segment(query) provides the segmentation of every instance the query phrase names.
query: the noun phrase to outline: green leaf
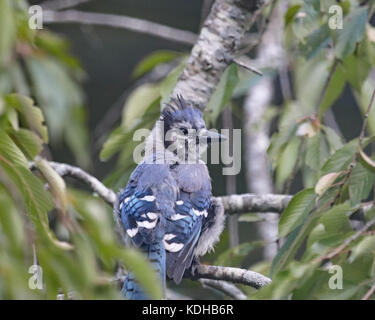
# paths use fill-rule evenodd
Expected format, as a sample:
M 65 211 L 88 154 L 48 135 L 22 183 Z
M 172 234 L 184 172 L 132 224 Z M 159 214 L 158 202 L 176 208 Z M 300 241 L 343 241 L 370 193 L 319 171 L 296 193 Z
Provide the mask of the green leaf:
M 335 56 L 341 60 L 345 58 L 349 55 L 354 52 L 356 46 L 362 39 L 364 33 L 367 20 L 368 11 L 368 7 L 360 7 L 355 9 L 349 14 L 345 18 L 343 23 L 344 27 L 339 33 L 335 46 Z
M 371 235 L 365 237 L 353 248 L 349 261 L 352 262 L 358 258 L 368 254 L 374 255 L 375 253 L 375 235 Z
M 331 79 L 329 83 L 323 99 L 321 104 L 319 107 L 319 111 L 318 113 L 320 117 L 322 117 L 326 110 L 332 106 L 334 102 L 338 99 L 342 92 L 344 88 L 346 81 L 346 77 L 344 72 L 341 67 L 342 66 L 338 66 L 333 74 Z
M 48 183 L 51 189 L 51 191 L 57 204 L 57 207 L 65 213 L 68 204 L 66 192 L 66 188 L 65 181 L 61 177 L 50 165 L 47 161 L 39 157 L 38 156 L 35 160 L 36 165 Z
M 346 169 L 352 159 L 354 154 L 355 154 L 358 144 L 358 140 L 354 139 L 335 152 L 334 154 L 329 157 L 325 163 L 322 168 L 322 175 L 324 175 L 333 172 L 338 172 Z
M 218 85 L 210 99 L 207 108 L 206 113 L 208 118 L 207 118 L 210 123 L 214 123 L 221 112 L 228 104 L 232 96 L 234 90 L 236 86 L 239 81 L 238 73 L 238 69 L 237 65 L 233 63 L 227 68 L 222 76 Z
M 334 173 L 329 173 L 321 177 L 318 181 L 315 187 L 315 193 L 321 196 L 329 189 L 337 178 L 338 177 L 343 173 L 341 172 L 332 172 Z
M 160 115 L 159 111 L 160 99 L 157 99 L 150 104 L 145 112 L 143 117 L 132 130 L 128 130 L 122 127 L 120 127 L 114 130 L 103 146 L 100 155 L 101 160 L 105 161 L 107 160 L 120 150 L 126 150 L 127 154 L 132 154 L 134 146 L 140 142 L 136 141 L 133 141 L 134 132 L 139 128 L 146 129 L 151 127 Z
M 323 213 L 318 209 L 307 216 L 303 222 L 288 235 L 282 247 L 277 254 L 273 260 L 271 266 L 270 275 L 271 277 L 275 274 L 284 269 L 291 260 L 295 255 L 298 249 L 299 249 L 303 242 L 311 231 L 315 227 L 318 220 Z
M 304 14 L 300 15 L 294 19 L 292 27 L 295 35 L 300 41 L 305 41 L 305 37 L 315 30 L 320 26 L 320 15 L 316 8 L 305 0 L 303 6 L 298 10 Z
M 266 244 L 262 241 L 259 241 L 255 242 L 249 242 L 243 243 L 239 245 L 229 249 L 220 254 L 218 258 L 216 259 L 215 264 L 216 265 L 227 266 L 234 266 L 232 267 L 240 266 L 241 262 L 249 253 L 255 249 L 265 245 Z
M 161 63 L 165 63 L 174 59 L 180 55 L 180 53 L 174 51 L 166 50 L 158 50 L 148 55 L 139 62 L 135 67 L 132 76 L 135 77 L 139 77 L 150 71 L 156 66 Z
M 353 209 L 349 202 L 345 202 L 345 203 L 334 206 L 323 214 L 318 223 L 324 224 L 325 230 L 329 233 L 345 233 L 351 231 L 350 223 L 348 218 L 349 214 L 353 211 Z
M 12 0 L 0 0 L 0 65 L 5 64 L 11 58 L 11 54 L 16 38 L 15 39 L 16 33 L 16 29 L 15 18 L 13 13 L 12 4 Z
M 302 5 L 298 4 L 290 7 L 289 8 L 286 13 L 285 16 L 285 26 L 286 26 L 291 22 L 292 22 L 295 16 L 298 12 L 300 10 L 301 6 Z
M 291 173 L 293 172 L 297 160 L 299 155 L 298 150 L 299 152 L 299 147 L 302 142 L 299 138 L 293 137 L 286 146 L 277 162 L 276 183 L 278 190 L 281 190 L 286 180 L 291 177 Z
M 120 127 L 118 128 L 112 132 L 110 136 L 104 144 L 102 149 L 100 153 L 100 160 L 105 161 L 112 157 L 112 156 L 122 148 L 128 147 L 127 143 L 132 139 L 134 133 L 132 131 L 128 132 L 127 132 L 124 128 Z
M 329 27 L 326 23 L 319 28 L 315 30 L 310 34 L 306 37 L 306 39 L 305 43 L 300 43 L 300 45 L 299 49 L 302 55 L 306 57 L 306 59 L 310 59 L 316 56 L 320 51 L 328 46 L 330 39 Z
M 40 137 L 33 132 L 27 129 L 20 128 L 18 131 L 13 130 L 8 133 L 9 135 L 17 145 L 23 152 L 23 153 L 29 157 L 29 159 L 34 159 L 36 155 L 40 153 L 42 151 L 43 147 L 43 142 Z
M 147 110 L 150 105 L 159 97 L 160 93 L 160 89 L 159 85 L 151 84 L 147 84 L 147 83 L 136 88 L 129 96 L 126 101 L 123 110 L 122 119 L 122 124 L 127 128 L 133 127 L 140 122 L 142 117 Z
M 24 168 L 28 168 L 28 163 L 27 159 L 20 149 L 18 148 L 12 140 L 4 131 L 0 129 L 0 154 L 3 158 L 3 161 L 7 161 L 8 162 L 19 166 L 23 166 Z
M 319 171 L 322 165 L 323 165 L 327 158 L 329 154 L 328 146 L 327 146 L 326 142 L 323 138 L 323 134 L 319 131 L 312 137 L 307 139 L 307 146 L 306 159 L 305 161 L 308 166 L 314 170 Z
M 316 198 L 316 194 L 312 188 L 308 188 L 296 194 L 289 203 L 287 207 L 282 214 L 279 223 L 279 236 L 280 238 L 285 236 L 299 226 L 306 217 L 313 206 Z
M 362 200 L 366 200 L 369 195 L 371 190 L 373 187 L 375 180 L 375 172 L 369 170 L 360 163 L 357 164 L 352 171 L 348 181 L 349 187 L 349 194 L 352 205 L 358 205 Z
M 24 116 L 29 127 L 31 129 L 40 136 L 45 143 L 48 143 L 48 133 L 47 129 L 45 125 L 43 114 L 40 108 L 36 107 L 33 100 L 25 96 L 16 94 L 6 96 L 6 100 L 8 104 L 14 107 Z
M 179 77 L 184 67 L 185 67 L 186 59 L 183 59 L 179 65 L 171 71 L 168 75 L 160 84 L 160 94 L 162 98 L 160 102 L 161 110 L 164 106 L 164 104 L 169 102 L 170 98 L 171 95 Z

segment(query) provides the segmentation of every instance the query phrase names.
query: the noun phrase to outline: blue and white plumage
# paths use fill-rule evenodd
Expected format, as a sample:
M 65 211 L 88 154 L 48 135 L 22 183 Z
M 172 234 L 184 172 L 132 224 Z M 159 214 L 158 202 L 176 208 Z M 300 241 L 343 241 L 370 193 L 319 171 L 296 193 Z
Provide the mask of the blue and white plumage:
M 163 133 L 156 125 L 145 148 L 159 144 L 158 152 L 151 152 L 147 158 L 134 170 L 125 189 L 120 192 L 117 210 L 124 229 L 132 244 L 144 252 L 159 275 L 162 287 L 165 287 L 166 277 L 173 279 L 176 283 L 180 282 L 186 270 L 190 268 L 194 259 L 212 249 L 224 227 L 224 215 L 222 211 L 211 199 L 211 182 L 206 165 L 200 161 L 193 163 L 185 163 L 179 154 L 168 150 L 169 142 L 163 139 L 165 132 L 171 129 L 180 129 L 180 135 L 173 140 L 180 144 L 179 148 L 186 148 L 187 154 L 190 150 L 188 144 L 197 140 L 189 136 L 188 129 L 195 129 L 211 139 L 218 139 L 219 135 L 207 130 L 200 112 L 187 104 L 180 96 L 176 108 L 168 106 L 163 110 L 160 120 L 164 122 Z M 147 299 L 147 296 L 138 284 L 130 272 L 125 281 L 122 291 L 126 299 Z

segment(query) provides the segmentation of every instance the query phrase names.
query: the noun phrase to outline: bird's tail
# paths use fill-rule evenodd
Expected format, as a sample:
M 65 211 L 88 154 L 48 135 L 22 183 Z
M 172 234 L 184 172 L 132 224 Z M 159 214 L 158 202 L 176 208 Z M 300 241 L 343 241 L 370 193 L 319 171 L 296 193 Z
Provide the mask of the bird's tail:
M 157 274 L 160 280 L 163 291 L 164 293 L 165 291 L 166 274 L 165 269 L 165 250 L 164 245 L 162 241 L 154 242 L 148 244 L 143 244 L 140 249 L 145 252 L 153 268 Z M 135 279 L 133 273 L 129 272 L 126 278 L 122 289 L 122 293 L 126 299 L 133 300 L 147 300 L 151 298 L 145 293 L 143 288 L 138 283 Z

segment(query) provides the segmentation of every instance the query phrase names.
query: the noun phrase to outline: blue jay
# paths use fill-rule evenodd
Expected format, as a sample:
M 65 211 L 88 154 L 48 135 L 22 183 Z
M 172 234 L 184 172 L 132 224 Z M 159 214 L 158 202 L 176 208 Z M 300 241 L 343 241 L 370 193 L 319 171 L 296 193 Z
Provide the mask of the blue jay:
M 126 187 L 119 193 L 118 204 L 116 209 L 123 227 L 132 245 L 144 252 L 158 275 L 164 290 L 166 278 L 173 279 L 178 285 L 186 271 L 193 273 L 195 264 L 198 263 L 198 257 L 213 249 L 214 244 L 217 243 L 224 226 L 225 217 L 223 211 L 211 197 L 211 180 L 205 163 L 198 159 L 199 155 L 206 150 L 208 144 L 224 137 L 217 133 L 207 130 L 201 112 L 186 102 L 182 97 L 178 96 L 173 105 L 169 104 L 162 110 L 161 115 L 147 141 L 145 146 L 146 154 L 145 158 L 132 173 Z M 141 286 L 136 281 L 131 271 L 127 276 L 122 291 L 123 295 L 128 299 L 139 300 L 148 298 Z M 200 143 L 202 138 L 208 143 Z M 198 160 L 188 162 L 188 158 Z

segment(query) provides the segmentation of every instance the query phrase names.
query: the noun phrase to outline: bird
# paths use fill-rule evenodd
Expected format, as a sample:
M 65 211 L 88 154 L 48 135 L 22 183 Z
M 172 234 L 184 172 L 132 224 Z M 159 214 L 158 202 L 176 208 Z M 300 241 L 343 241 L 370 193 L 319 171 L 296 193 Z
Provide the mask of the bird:
M 144 253 L 158 276 L 163 292 L 165 292 L 167 277 L 179 285 L 186 271 L 193 275 L 199 263 L 199 257 L 212 250 L 214 246 L 219 240 L 225 224 L 225 219 L 222 207 L 212 196 L 211 179 L 206 165 L 200 158 L 210 144 L 222 141 L 224 136 L 207 128 L 201 111 L 179 95 L 162 108 L 161 114 L 147 140 L 145 146 L 145 156 L 132 173 L 125 188 L 119 192 L 117 203 L 115 207 L 122 227 L 131 245 L 137 248 Z M 150 298 L 143 288 L 139 285 L 132 272 L 128 272 L 121 292 L 126 299 L 135 300 L 145 300 Z

